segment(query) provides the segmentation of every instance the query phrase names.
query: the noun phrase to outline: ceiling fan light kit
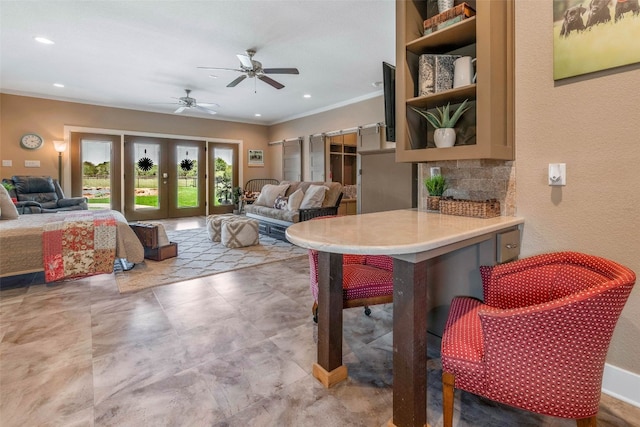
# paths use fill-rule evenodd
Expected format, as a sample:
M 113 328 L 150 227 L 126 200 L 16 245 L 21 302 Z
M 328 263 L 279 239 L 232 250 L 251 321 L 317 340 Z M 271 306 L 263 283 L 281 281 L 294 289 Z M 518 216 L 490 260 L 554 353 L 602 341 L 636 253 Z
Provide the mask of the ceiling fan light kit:
M 262 63 L 253 59 L 256 51 L 252 49 L 247 50 L 245 55 L 240 54 L 236 55 L 240 62 L 240 68 L 238 69 L 214 67 L 198 67 L 198 68 L 210 70 L 224 70 L 241 72 L 243 74 L 232 81 L 226 87 L 234 87 L 247 78 L 256 78 L 268 84 L 277 89 L 281 89 L 285 87 L 283 84 L 267 76 L 267 74 L 299 74 L 299 70 L 296 68 L 263 68 Z
M 170 104 L 176 104 L 180 106 L 174 111 L 174 114 L 179 114 L 188 109 L 195 110 L 207 113 L 213 115 L 218 113 L 210 108 L 220 107 L 219 105 L 214 103 L 197 103 L 197 99 L 190 97 L 191 89 L 185 89 L 186 94 L 187 95 L 179 98 L 173 98 L 177 100 L 177 102 L 169 103 Z

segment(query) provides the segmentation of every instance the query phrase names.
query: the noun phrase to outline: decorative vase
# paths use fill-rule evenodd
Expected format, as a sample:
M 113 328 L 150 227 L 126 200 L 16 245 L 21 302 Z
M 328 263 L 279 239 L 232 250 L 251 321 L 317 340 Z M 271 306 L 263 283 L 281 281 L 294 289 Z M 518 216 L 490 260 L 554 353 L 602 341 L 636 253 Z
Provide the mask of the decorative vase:
M 439 196 L 428 196 L 427 199 L 427 210 L 432 211 L 439 211 L 440 209 L 440 201 L 441 197 Z
M 437 148 L 446 148 L 453 147 L 455 143 L 456 139 L 456 133 L 454 128 L 439 128 L 435 129 L 434 136 L 434 141 Z
M 453 7 L 455 2 L 454 0 L 439 0 L 437 1 L 438 9 L 439 13 L 442 13 L 449 9 Z

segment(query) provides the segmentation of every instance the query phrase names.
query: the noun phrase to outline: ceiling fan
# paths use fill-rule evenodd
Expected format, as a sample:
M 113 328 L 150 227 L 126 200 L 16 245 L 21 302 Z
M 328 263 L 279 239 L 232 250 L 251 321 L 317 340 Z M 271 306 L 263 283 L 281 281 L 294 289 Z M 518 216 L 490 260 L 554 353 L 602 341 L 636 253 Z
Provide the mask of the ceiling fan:
M 180 106 L 174 111 L 174 114 L 178 114 L 182 112 L 187 109 L 192 109 L 208 113 L 209 114 L 217 114 L 217 112 L 210 109 L 207 107 L 219 107 L 219 105 L 214 103 L 197 103 L 195 98 L 190 97 L 191 89 L 185 89 L 186 94 L 187 95 L 179 98 L 171 97 L 178 100 L 178 102 L 170 103 L 168 104 L 176 104 Z
M 299 74 L 298 68 L 263 68 L 261 62 L 252 59 L 256 52 L 254 49 L 248 49 L 245 56 L 240 54 L 236 55 L 240 61 L 240 68 L 236 69 L 231 68 L 209 67 L 196 67 L 201 69 L 216 70 L 226 70 L 242 72 L 243 74 L 228 84 L 227 87 L 234 87 L 248 77 L 251 78 L 255 78 L 255 77 L 277 89 L 282 89 L 284 85 L 267 76 L 266 74 Z

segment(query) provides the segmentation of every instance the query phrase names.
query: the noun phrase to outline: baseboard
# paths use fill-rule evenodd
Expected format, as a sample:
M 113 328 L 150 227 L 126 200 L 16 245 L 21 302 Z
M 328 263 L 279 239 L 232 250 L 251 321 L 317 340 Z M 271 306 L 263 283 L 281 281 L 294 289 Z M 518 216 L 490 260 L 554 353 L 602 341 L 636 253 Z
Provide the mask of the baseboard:
M 603 376 L 602 392 L 632 405 L 640 408 L 640 393 L 637 391 L 640 390 L 640 375 L 609 364 L 605 364 Z

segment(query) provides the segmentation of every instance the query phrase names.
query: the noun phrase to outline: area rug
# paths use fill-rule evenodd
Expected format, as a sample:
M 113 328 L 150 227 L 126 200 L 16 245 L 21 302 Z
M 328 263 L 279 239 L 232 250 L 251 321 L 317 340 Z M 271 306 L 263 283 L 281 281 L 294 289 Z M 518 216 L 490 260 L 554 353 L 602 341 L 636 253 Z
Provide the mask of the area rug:
M 205 228 L 166 232 L 170 241 L 178 243 L 178 256 L 161 261 L 146 260 L 129 271 L 123 271 L 116 262 L 115 277 L 120 293 L 127 293 L 153 287 L 244 268 L 288 259 L 301 256 L 307 256 L 307 251 L 292 244 L 269 237 L 260 235 L 260 245 L 234 249 L 227 248 L 220 243 L 213 242 L 209 239 Z

